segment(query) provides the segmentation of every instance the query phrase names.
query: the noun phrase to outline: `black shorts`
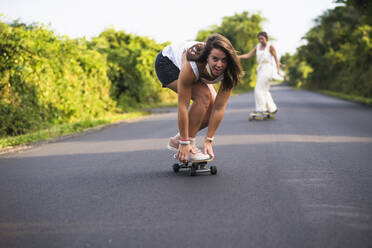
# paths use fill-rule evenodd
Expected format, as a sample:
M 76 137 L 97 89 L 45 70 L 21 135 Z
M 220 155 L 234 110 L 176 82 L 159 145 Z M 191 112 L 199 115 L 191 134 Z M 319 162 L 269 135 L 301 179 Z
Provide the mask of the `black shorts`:
M 161 51 L 157 56 L 155 62 L 155 70 L 158 77 L 162 84 L 162 87 L 167 87 L 168 84 L 178 79 L 180 71 L 176 65 L 174 65 L 172 61 L 167 57 L 162 55 Z

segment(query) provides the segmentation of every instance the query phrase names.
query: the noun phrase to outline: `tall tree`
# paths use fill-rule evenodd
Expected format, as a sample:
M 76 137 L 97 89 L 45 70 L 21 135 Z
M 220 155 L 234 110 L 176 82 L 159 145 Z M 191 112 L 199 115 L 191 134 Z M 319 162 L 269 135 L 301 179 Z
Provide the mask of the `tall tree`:
M 363 17 L 364 21 L 370 25 L 372 25 L 372 14 L 371 16 L 372 10 L 372 1 L 370 0 L 336 0 L 336 2 L 346 4 L 347 6 L 351 6 L 355 8 Z
M 316 25 L 308 31 L 305 37 L 307 44 L 298 48 L 296 53 L 293 59 L 285 58 L 287 63 L 286 67 L 289 77 L 293 77 L 289 80 L 293 85 L 297 81 L 310 88 L 328 90 L 367 97 L 372 97 L 372 91 L 372 29 L 371 25 L 367 24 L 365 19 L 353 5 L 349 4 L 345 6 L 339 6 L 326 12 L 321 16 L 316 19 Z M 301 69 L 299 65 L 302 61 L 311 68 L 305 79 L 299 70 Z M 296 61 L 297 59 L 297 63 L 290 63 Z

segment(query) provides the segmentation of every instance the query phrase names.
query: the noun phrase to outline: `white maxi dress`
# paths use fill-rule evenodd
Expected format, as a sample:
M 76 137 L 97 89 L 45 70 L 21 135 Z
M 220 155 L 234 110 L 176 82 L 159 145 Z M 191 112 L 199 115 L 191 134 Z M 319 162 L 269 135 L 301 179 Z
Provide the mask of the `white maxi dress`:
M 256 109 L 257 112 L 265 112 L 263 111 L 275 112 L 277 109 L 277 107 L 273 100 L 271 93 L 269 92 L 270 88 L 270 84 L 274 73 L 273 68 L 273 57 L 270 52 L 270 48 L 271 44 L 267 43 L 264 49 L 262 51 L 260 42 L 256 47 L 256 57 L 258 65 L 257 70 L 257 81 L 254 92 Z

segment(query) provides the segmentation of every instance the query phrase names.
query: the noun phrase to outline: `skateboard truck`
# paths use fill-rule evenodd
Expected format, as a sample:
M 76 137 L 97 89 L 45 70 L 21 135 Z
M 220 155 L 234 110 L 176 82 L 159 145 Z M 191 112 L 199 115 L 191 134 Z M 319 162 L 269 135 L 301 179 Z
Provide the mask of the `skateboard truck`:
M 217 167 L 215 166 L 210 166 L 210 168 L 207 168 L 206 166 L 208 162 L 209 161 L 188 161 L 186 162 L 182 162 L 173 164 L 173 171 L 177 173 L 178 171 L 179 173 L 180 169 L 189 169 L 190 171 L 190 176 L 195 176 L 199 173 L 211 173 L 212 175 L 216 175 L 217 173 Z

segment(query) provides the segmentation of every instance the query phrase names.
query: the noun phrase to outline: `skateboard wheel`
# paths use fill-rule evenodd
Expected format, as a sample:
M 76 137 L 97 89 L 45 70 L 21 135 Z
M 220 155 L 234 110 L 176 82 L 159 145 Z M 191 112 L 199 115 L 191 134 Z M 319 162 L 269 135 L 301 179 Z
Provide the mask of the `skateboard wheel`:
M 274 120 L 276 118 L 273 116 L 271 116 L 271 119 Z
M 211 166 L 210 169 L 210 171 L 212 175 L 216 175 L 217 173 L 217 167 L 215 166 Z
M 174 164 L 173 165 L 173 171 L 175 172 L 179 172 L 180 169 L 180 165 L 176 163 Z
M 250 117 L 249 116 L 248 121 L 252 121 L 252 118 Z
M 263 120 L 266 120 L 267 119 L 266 115 L 264 118 L 263 116 Z

